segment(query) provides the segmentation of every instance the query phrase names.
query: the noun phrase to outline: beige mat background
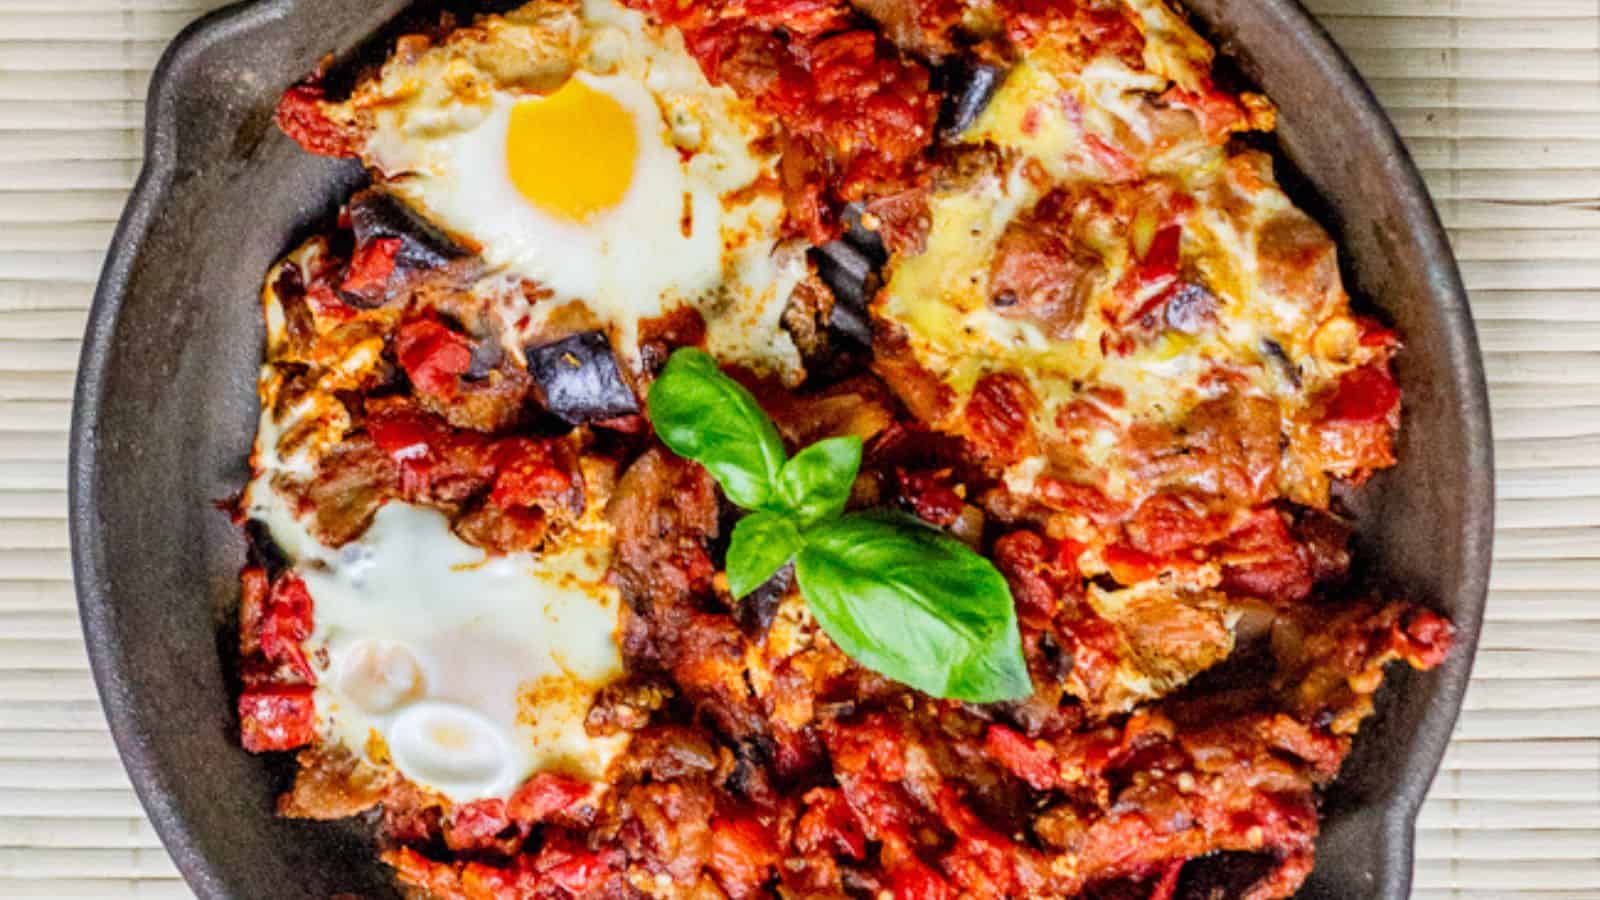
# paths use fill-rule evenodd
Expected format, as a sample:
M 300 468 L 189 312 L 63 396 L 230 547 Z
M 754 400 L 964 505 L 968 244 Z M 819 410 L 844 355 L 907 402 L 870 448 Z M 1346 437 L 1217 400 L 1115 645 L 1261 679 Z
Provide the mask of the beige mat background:
M 1419 826 L 1417 898 L 1600 900 L 1600 0 L 1313 0 L 1312 6 L 1370 80 L 1422 166 L 1455 243 L 1478 321 L 1492 389 L 1499 470 L 1499 521 L 1493 589 L 1473 689 Z M 144 88 L 167 39 L 217 0 L 0 0 L 0 898 L 190 897 L 139 809 L 105 729 L 84 656 L 71 587 L 65 518 L 66 435 L 79 335 L 106 243 L 139 167 Z

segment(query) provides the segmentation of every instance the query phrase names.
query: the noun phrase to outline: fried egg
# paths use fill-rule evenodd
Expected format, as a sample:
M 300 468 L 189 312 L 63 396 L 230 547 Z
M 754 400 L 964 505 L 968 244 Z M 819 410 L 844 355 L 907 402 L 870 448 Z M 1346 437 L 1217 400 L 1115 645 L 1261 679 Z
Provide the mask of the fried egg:
M 314 630 L 303 646 L 317 673 L 314 700 L 323 741 L 341 744 L 370 764 L 392 767 L 412 782 L 458 803 L 509 795 L 531 774 L 548 769 L 598 780 L 625 744 L 625 737 L 590 738 L 583 723 L 596 691 L 623 672 L 615 635 L 620 598 L 604 578 L 609 561 L 608 536 L 596 523 L 552 552 L 491 555 L 460 540 L 440 511 L 401 502 L 386 503 L 360 538 L 336 549 L 319 543 L 270 484 L 271 468 L 247 490 L 247 514 L 263 523 L 304 582 L 314 604 Z
M 639 322 L 687 305 L 700 309 L 707 323 L 709 348 L 723 358 L 777 374 L 792 374 L 799 365 L 797 352 L 778 322 L 791 289 L 806 274 L 801 253 L 777 253 L 783 211 L 774 176 L 777 156 L 766 145 L 772 125 L 726 87 L 712 87 L 676 32 L 651 26 L 640 14 L 606 0 L 567 4 L 542 0 L 502 17 L 489 17 L 415 56 L 398 55 L 350 98 L 350 110 L 368 129 L 362 158 L 390 188 L 442 227 L 479 250 L 494 274 L 477 288 L 499 311 L 514 344 L 537 332 L 554 311 L 575 300 L 611 327 L 624 354 L 632 352 Z

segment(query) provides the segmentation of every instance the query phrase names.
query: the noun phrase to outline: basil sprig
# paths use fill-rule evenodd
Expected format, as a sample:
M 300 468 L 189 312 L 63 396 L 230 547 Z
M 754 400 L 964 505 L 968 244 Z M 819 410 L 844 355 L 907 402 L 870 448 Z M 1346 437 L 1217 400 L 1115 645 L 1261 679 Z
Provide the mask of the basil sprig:
M 880 512 L 843 514 L 862 456 L 862 441 L 855 436 L 820 440 L 788 458 L 774 424 L 748 392 L 721 371 L 706 352 L 686 347 L 675 352 L 649 392 L 649 415 L 658 436 L 671 451 L 705 465 L 733 503 L 749 511 L 734 527 L 725 567 L 731 592 L 742 599 L 792 560 L 801 593 L 821 627 L 843 651 L 868 668 L 933 696 L 976 702 L 1020 699 L 1032 693 L 1012 600 L 1006 582 L 990 562 L 960 542 L 908 516 Z

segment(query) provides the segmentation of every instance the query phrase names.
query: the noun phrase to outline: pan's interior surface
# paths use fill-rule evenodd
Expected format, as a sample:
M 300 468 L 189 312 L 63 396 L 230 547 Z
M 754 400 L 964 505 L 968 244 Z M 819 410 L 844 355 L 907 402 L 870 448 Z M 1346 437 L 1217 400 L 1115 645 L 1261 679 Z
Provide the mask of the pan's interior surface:
M 243 541 L 215 504 L 241 489 L 255 424 L 254 376 L 261 357 L 260 276 L 293 239 L 329 216 L 362 176 L 355 166 L 306 156 L 271 127 L 277 94 L 329 53 L 351 49 L 405 6 L 405 0 L 360 4 L 264 0 L 217 13 L 179 39 L 156 74 L 149 110 L 148 162 L 111 251 L 86 336 L 72 438 L 71 515 L 77 583 L 91 658 L 117 742 L 140 796 L 180 868 L 201 896 L 239 898 L 396 896 L 356 826 L 285 822 L 272 815 L 282 772 L 239 749 L 227 660 Z M 1406 403 L 1399 464 L 1357 495 L 1360 553 L 1394 590 L 1448 612 L 1460 630 L 1460 645 L 1444 667 L 1426 675 L 1394 672 L 1379 719 L 1369 724 L 1329 801 L 1317 869 L 1302 896 L 1404 898 L 1409 892 L 1412 818 L 1443 751 L 1467 678 L 1486 589 L 1492 510 L 1491 450 L 1481 364 L 1455 267 L 1419 180 L 1372 98 L 1324 35 L 1292 0 L 1192 0 L 1188 5 L 1245 71 L 1281 108 L 1279 144 L 1322 200 L 1320 212 L 1339 237 L 1351 289 L 1396 323 L 1408 344 L 1398 363 Z

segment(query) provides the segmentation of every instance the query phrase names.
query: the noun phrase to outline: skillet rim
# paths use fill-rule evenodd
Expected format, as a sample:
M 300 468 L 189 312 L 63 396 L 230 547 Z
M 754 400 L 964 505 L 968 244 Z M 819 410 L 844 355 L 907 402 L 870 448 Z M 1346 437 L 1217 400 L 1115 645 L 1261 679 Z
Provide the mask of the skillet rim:
M 145 117 L 144 162 L 112 239 L 88 315 L 76 379 L 69 440 L 68 513 L 73 575 L 81 622 L 94 680 L 116 746 L 140 802 L 184 878 L 201 896 L 223 898 L 229 882 L 203 853 L 168 785 L 175 776 L 157 765 L 139 710 L 130 704 L 125 658 L 134 651 L 118 642 L 102 550 L 96 540 L 99 506 L 94 487 L 100 470 L 96 443 L 104 385 L 114 372 L 110 365 L 117 320 L 132 271 L 144 250 L 148 232 L 179 168 L 177 89 L 183 70 L 210 48 L 300 15 L 315 15 L 316 0 L 243 0 L 200 17 L 173 40 L 152 73 Z M 1416 731 L 1412 752 L 1401 761 L 1406 774 L 1381 810 L 1383 863 L 1374 896 L 1402 900 L 1410 894 L 1416 817 L 1446 749 L 1470 677 L 1487 597 L 1493 538 L 1493 448 L 1486 378 L 1468 301 L 1446 234 L 1413 160 L 1371 90 L 1323 27 L 1295 0 L 1249 0 L 1303 51 L 1304 61 L 1342 94 L 1356 115 L 1351 125 L 1383 151 L 1383 180 L 1403 207 L 1403 221 L 1426 264 L 1430 299 L 1443 323 L 1443 344 L 1465 432 L 1462 436 L 1469 469 L 1462 481 L 1462 583 L 1451 618 L 1457 630 L 1456 650 L 1437 672 L 1435 693 Z M 1213 25 L 1219 53 L 1248 62 L 1250 48 L 1235 44 L 1226 31 L 1225 0 Z

